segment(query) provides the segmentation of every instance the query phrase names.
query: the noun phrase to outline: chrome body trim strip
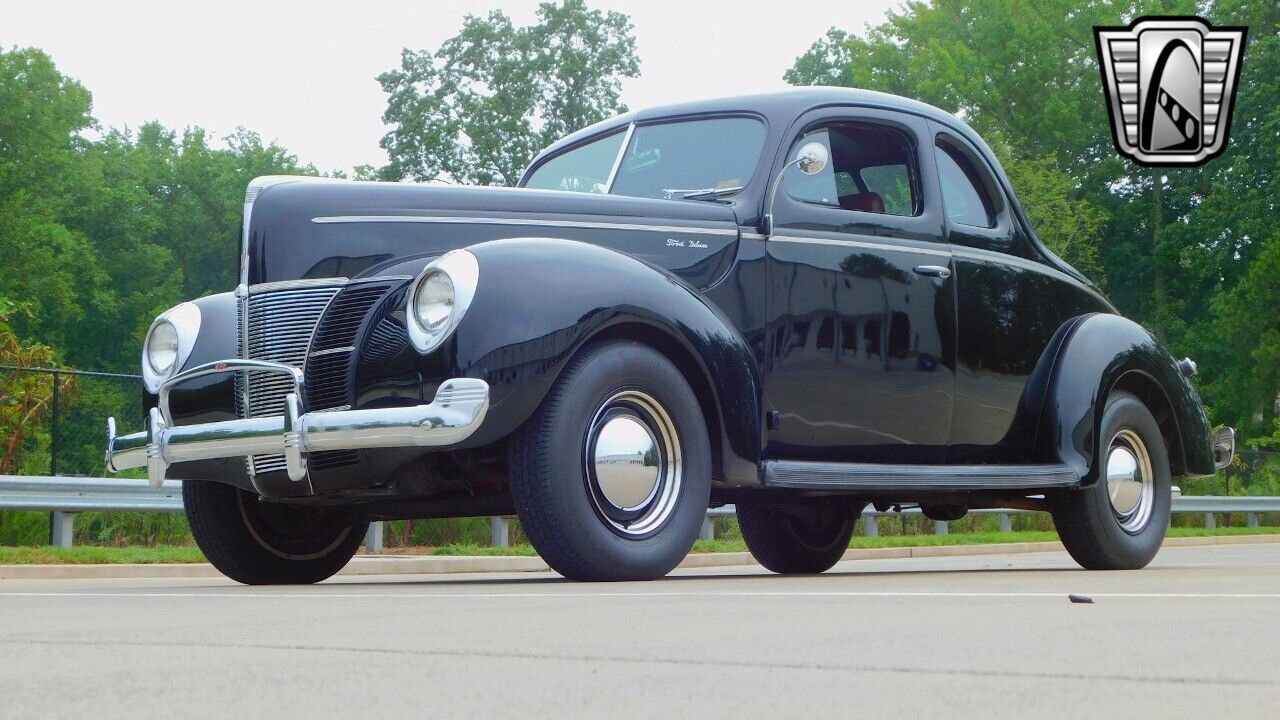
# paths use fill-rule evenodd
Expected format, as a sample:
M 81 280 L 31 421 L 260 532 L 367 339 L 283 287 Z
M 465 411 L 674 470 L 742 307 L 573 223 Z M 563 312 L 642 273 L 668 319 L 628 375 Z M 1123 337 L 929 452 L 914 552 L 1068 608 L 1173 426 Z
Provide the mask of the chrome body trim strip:
M 334 354 L 348 352 L 353 352 L 356 348 L 353 346 L 346 346 L 317 351 L 309 352 L 307 358 L 319 357 Z
M 481 425 L 489 407 L 489 387 L 482 379 L 456 378 L 443 382 L 430 404 L 407 407 L 303 412 L 297 395 L 290 392 L 280 415 L 172 427 L 164 421 L 158 408 L 151 409 L 147 430 L 126 435 L 117 435 L 114 418 L 108 418 L 106 465 L 111 472 L 146 466 L 150 483 L 157 488 L 163 483 L 168 467 L 174 463 L 218 458 L 276 454 L 285 456 L 291 480 L 307 481 L 306 453 L 323 451 L 393 447 L 438 447 L 452 445 L 467 439 Z M 215 369 L 220 363 L 211 363 L 209 372 L 229 372 L 244 368 L 229 359 L 224 370 Z
M 633 135 L 635 127 L 635 122 L 629 124 L 626 130 L 620 147 L 605 183 L 606 190 L 605 194 L 611 194 L 618 173 Z
M 770 460 L 764 463 L 764 486 L 812 490 L 898 492 L 906 493 L 930 490 L 1025 489 L 1078 486 L 1081 480 L 1070 467 L 1064 464 L 996 465 L 919 465 Z
M 836 237 L 829 235 L 777 235 L 767 236 L 743 232 L 743 239 L 760 239 L 779 242 L 803 243 L 855 247 L 888 251 L 911 252 L 951 257 L 960 257 L 974 260 L 998 263 L 1051 275 L 1057 278 L 1077 282 L 1078 280 L 1055 267 L 1032 260 L 994 251 L 953 244 L 947 245 L 948 251 L 906 244 L 897 245 Z
M 348 283 L 349 279 L 345 277 L 335 277 L 333 278 L 314 278 L 294 280 L 276 281 L 251 285 L 247 286 L 248 293 L 251 295 L 284 290 L 315 288 L 339 287 Z
M 877 250 L 903 252 L 911 252 L 946 257 L 950 257 L 954 254 L 949 250 L 943 250 L 904 244 L 898 245 L 850 239 L 839 239 L 826 236 L 809 236 L 773 235 L 768 237 L 768 241 L 790 243 L 832 245 L 842 247 L 857 247 Z
M 1078 283 L 1077 279 L 1052 266 L 1028 259 L 993 251 L 953 245 L 955 256 L 969 259 L 1003 264 L 1052 275 L 1060 279 L 1065 279 Z
M 737 228 L 721 228 L 689 226 L 656 225 L 609 222 L 486 217 L 455 216 L 370 215 L 366 216 L 334 216 L 314 217 L 310 222 L 319 224 L 354 223 L 408 223 L 453 224 L 508 225 L 518 226 L 602 229 L 664 233 L 682 233 L 737 236 Z

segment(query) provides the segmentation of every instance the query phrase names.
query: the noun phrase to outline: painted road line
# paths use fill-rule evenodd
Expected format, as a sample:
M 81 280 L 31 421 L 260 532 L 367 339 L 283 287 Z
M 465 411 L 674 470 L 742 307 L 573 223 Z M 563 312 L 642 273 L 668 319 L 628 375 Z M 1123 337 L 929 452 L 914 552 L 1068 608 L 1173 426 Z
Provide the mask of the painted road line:
M 493 599 L 698 598 L 714 597 L 719 598 L 886 598 L 989 599 L 1063 599 L 1069 594 L 1085 595 L 1097 599 L 1280 600 L 1280 593 L 1226 593 L 1090 592 L 1086 590 L 1017 592 L 955 591 L 922 592 L 904 591 L 736 591 L 624 592 L 468 593 L 463 591 L 447 593 L 379 593 L 323 592 L 323 588 L 290 593 L 247 590 L 243 592 L 109 591 L 74 592 L 0 591 L 0 598 L 160 598 L 282 599 Z

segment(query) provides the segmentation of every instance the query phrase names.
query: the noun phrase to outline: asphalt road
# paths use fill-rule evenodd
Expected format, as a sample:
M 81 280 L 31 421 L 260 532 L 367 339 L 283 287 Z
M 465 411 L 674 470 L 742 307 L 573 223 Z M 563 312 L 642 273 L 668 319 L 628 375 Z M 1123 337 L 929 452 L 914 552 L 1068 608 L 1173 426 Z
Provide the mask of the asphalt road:
M 782 578 L 751 568 L 687 571 L 654 583 L 594 585 L 570 583 L 546 574 L 351 578 L 303 588 L 245 588 L 220 580 L 104 580 L 0 581 L 0 717 L 359 718 L 612 717 L 913 718 L 983 717 L 1275 718 L 1280 711 L 1280 544 L 1165 549 L 1148 570 L 1087 574 L 1062 553 L 850 562 L 818 577 Z M 1093 604 L 1072 604 L 1069 592 L 1091 596 Z

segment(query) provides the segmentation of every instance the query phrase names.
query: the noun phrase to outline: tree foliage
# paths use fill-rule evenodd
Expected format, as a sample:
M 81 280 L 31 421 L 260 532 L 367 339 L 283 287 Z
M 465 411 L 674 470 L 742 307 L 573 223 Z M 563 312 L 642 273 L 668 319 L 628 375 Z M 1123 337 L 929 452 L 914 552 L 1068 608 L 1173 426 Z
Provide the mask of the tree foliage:
M 588 9 L 583 0 L 540 3 L 535 24 L 519 28 L 499 9 L 484 17 L 466 16 L 461 31 L 433 51 L 404 49 L 400 67 L 377 77 L 389 99 L 383 120 L 392 127 L 380 143 L 391 159 L 381 174 L 388 179 L 447 180 L 466 184 L 514 185 L 523 169 L 540 148 L 571 132 L 626 110 L 620 99 L 621 79 L 640 74 L 629 18 L 625 14 Z
M 784 73 L 784 80 L 793 85 L 826 86 L 840 86 L 849 87 L 854 85 L 852 60 L 848 44 L 850 37 L 848 33 L 833 26 L 803 54 L 796 60 L 793 66 Z
M 788 70 L 786 80 L 809 85 L 847 77 L 839 83 L 911 96 L 958 114 L 993 144 L 1039 235 L 1051 248 L 1106 287 L 1121 310 L 1158 332 L 1177 355 L 1189 354 L 1200 360 L 1202 389 L 1215 421 L 1235 425 L 1247 437 L 1260 438 L 1276 432 L 1276 402 L 1280 389 L 1280 340 L 1280 292 L 1277 288 L 1280 236 L 1276 199 L 1280 194 L 1280 108 L 1275 90 L 1280 79 L 1280 5 L 1270 0 L 922 0 L 912 0 L 861 36 L 845 36 L 843 49 L 832 47 L 843 35 L 831 30 Z M 1246 25 L 1250 27 L 1228 151 L 1203 167 L 1153 170 L 1132 165 L 1114 151 L 1095 54 L 1093 26 L 1126 24 L 1140 15 L 1201 14 L 1216 25 Z
M 236 131 L 220 147 L 210 146 L 206 132 L 196 127 L 180 133 L 150 122 L 135 130 L 108 129 L 91 141 L 85 131 L 100 129 L 91 115 L 90 95 L 81 84 L 60 74 L 49 57 L 35 48 L 0 51 L 0 255 L 6 259 L 6 272 L 0 275 L 0 296 L 21 300 L 23 311 L 12 315 L 11 324 L 17 337 L 36 340 L 56 350 L 52 360 L 96 369 L 136 371 L 138 345 L 153 316 L 183 299 L 226 290 L 234 284 L 243 192 L 252 176 L 276 173 L 317 173 L 283 149 L 246 130 Z

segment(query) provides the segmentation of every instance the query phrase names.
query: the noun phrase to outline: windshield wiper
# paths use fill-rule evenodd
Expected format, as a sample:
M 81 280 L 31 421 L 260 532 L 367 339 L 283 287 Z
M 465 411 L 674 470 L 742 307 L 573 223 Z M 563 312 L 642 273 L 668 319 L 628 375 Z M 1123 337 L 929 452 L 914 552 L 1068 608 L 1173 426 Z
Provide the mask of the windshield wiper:
M 666 199 L 715 199 L 736 193 L 742 190 L 744 186 L 734 186 L 732 187 L 692 189 L 664 189 L 663 194 Z

